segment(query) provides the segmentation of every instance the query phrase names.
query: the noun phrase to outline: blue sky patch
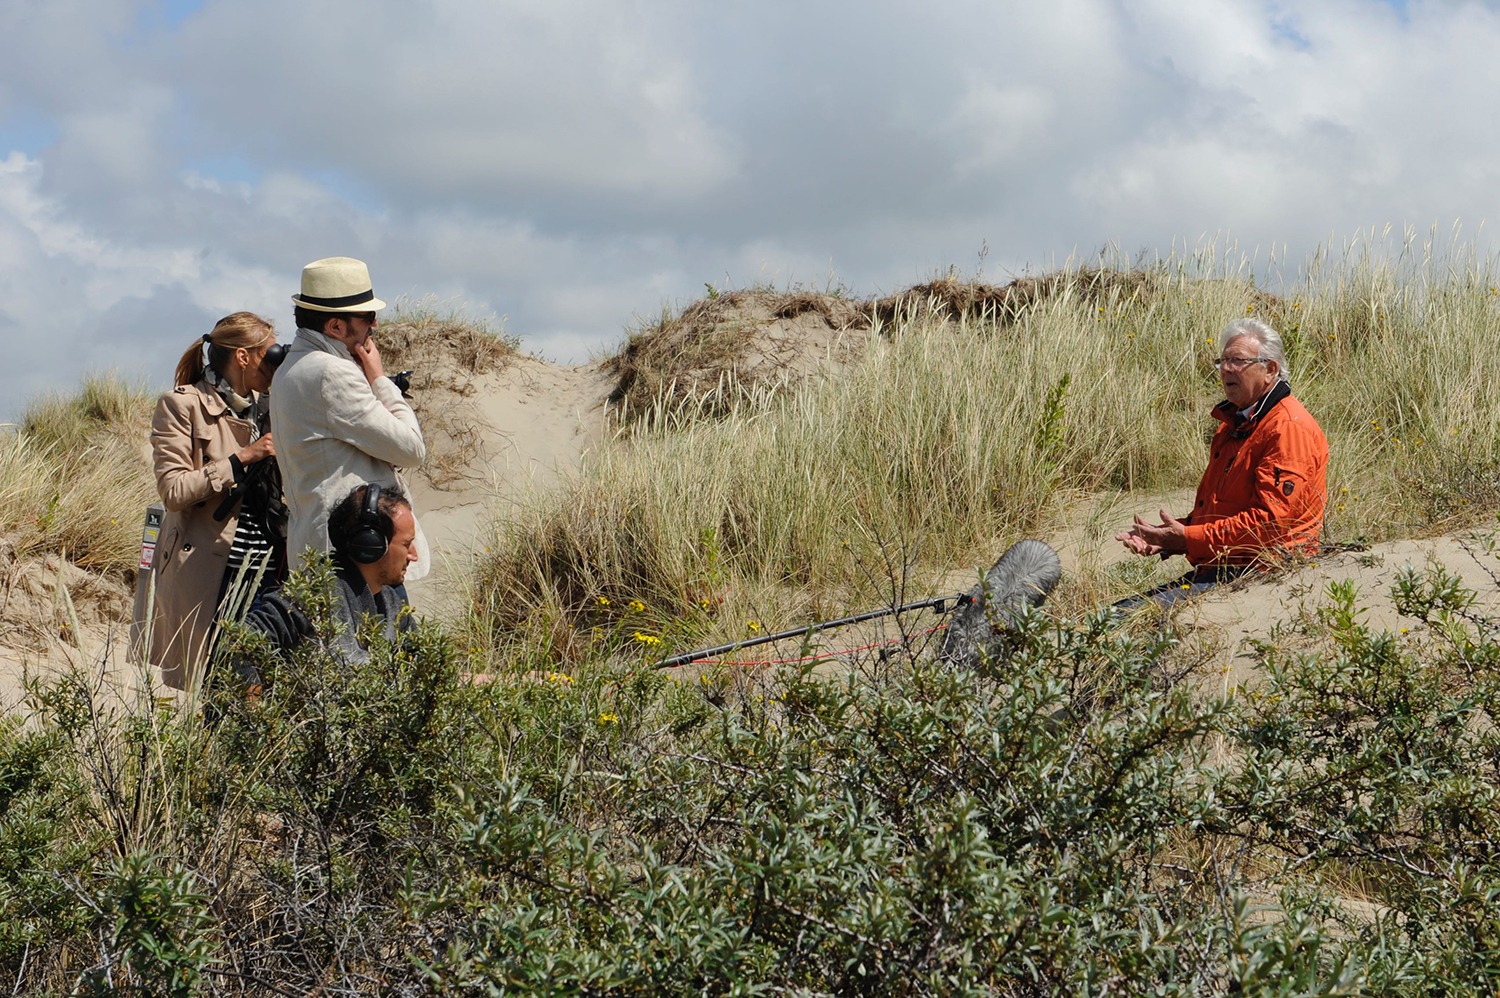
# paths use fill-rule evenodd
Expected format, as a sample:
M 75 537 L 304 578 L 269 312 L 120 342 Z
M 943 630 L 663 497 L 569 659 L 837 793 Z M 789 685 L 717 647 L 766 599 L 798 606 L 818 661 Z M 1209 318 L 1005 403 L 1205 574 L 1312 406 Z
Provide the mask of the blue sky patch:
M 56 141 L 59 133 L 56 123 L 51 119 L 34 112 L 20 111 L 10 116 L 0 119 L 0 158 L 7 156 L 12 152 L 19 151 L 30 157 L 35 157 Z
M 144 34 L 162 29 L 176 31 L 193 15 L 206 6 L 207 0 L 158 0 L 158 2 L 143 9 L 139 21 L 139 27 Z
M 1291 17 L 1275 17 L 1271 20 L 1270 27 L 1277 38 L 1288 43 L 1298 51 L 1305 52 L 1311 50 L 1311 42 L 1298 28 L 1297 23 Z

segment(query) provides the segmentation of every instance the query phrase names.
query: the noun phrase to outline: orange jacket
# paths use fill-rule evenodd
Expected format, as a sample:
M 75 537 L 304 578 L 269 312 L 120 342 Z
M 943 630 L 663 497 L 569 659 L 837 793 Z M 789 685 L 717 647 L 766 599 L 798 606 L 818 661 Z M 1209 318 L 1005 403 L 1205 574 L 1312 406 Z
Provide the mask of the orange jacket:
M 1187 557 L 1195 566 L 1241 565 L 1256 562 L 1270 552 L 1295 550 L 1316 551 L 1327 498 L 1326 473 L 1330 450 L 1321 428 L 1283 381 L 1273 388 L 1259 414 L 1245 420 L 1227 400 L 1214 408 L 1214 416 L 1222 422 L 1211 443 L 1211 459 L 1200 482 L 1186 529 Z

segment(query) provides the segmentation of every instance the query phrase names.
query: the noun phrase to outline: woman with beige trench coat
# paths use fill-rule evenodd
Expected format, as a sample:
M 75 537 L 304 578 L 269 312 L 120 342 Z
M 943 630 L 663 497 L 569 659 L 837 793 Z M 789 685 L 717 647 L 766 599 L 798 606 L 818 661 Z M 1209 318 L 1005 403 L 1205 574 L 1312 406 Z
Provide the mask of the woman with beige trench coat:
M 266 393 L 272 373 L 264 358 L 276 339 L 270 324 L 249 312 L 238 312 L 226 317 L 184 353 L 177 367 L 174 389 L 160 397 L 152 422 L 151 441 L 155 481 L 167 511 L 154 560 L 156 590 L 150 656 L 168 686 L 186 690 L 200 683 L 221 603 L 236 577 L 259 578 L 258 590 L 272 585 L 284 560 L 284 542 L 260 515 L 241 515 L 246 504 L 235 499 L 254 466 L 276 454 L 267 419 Z

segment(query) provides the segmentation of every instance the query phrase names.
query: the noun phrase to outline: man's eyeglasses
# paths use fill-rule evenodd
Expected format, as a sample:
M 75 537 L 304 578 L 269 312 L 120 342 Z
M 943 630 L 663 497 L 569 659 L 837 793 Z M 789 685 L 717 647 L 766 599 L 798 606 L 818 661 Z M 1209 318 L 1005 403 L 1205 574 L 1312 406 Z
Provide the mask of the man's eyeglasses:
M 1253 364 L 1268 362 L 1269 358 L 1261 357 L 1249 358 L 1227 357 L 1218 357 L 1213 362 L 1214 368 L 1233 372 L 1242 370 Z

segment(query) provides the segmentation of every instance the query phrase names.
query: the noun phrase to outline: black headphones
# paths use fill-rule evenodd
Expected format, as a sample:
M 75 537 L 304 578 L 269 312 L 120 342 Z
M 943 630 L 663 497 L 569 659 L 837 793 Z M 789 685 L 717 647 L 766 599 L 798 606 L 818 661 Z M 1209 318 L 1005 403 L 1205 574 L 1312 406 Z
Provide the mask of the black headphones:
M 371 482 L 367 488 L 366 497 L 354 522 L 347 535 L 334 544 L 340 551 L 358 564 L 372 564 L 379 561 L 386 554 L 389 540 L 384 529 L 378 506 L 381 495 L 381 485 Z

